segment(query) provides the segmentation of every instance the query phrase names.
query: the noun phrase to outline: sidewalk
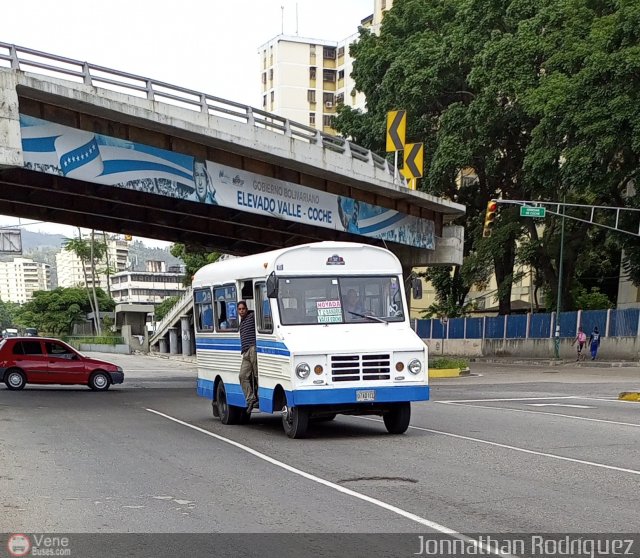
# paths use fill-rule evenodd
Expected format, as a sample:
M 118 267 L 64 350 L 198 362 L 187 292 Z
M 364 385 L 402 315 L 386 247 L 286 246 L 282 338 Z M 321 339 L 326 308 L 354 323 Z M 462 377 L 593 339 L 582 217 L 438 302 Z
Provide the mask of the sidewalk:
M 500 357 L 472 357 L 468 359 L 470 363 L 491 363 L 507 365 L 509 364 L 531 366 L 568 366 L 583 368 L 597 368 L 640 367 L 640 361 L 615 361 L 595 359 L 594 361 L 588 360 L 578 362 L 572 359 L 556 359 L 534 358 Z

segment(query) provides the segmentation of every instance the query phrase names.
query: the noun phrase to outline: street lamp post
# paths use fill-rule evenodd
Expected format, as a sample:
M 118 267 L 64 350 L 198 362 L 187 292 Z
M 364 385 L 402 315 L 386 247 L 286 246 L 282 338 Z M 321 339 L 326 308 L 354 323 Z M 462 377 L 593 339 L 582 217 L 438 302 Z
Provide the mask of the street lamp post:
M 563 270 L 563 251 L 564 241 L 565 219 L 565 208 L 564 204 L 566 200 L 566 193 L 563 197 L 561 228 L 560 247 L 558 270 L 557 300 L 556 309 L 556 319 L 554 345 L 554 358 L 559 359 L 560 357 L 560 323 L 561 301 Z

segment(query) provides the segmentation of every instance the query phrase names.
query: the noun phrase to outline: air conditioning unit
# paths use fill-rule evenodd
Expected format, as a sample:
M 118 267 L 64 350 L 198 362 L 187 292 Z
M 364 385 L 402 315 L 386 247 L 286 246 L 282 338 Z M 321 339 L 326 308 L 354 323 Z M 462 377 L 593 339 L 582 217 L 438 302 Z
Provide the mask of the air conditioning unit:
M 333 108 L 333 102 L 329 101 L 328 101 L 326 102 L 325 103 L 325 107 L 328 108 Z

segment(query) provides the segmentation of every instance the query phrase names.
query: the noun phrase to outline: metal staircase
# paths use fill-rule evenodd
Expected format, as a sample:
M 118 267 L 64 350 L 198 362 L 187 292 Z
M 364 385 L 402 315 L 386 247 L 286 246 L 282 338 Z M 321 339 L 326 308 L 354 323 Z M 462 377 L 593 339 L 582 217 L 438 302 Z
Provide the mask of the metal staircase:
M 151 336 L 149 340 L 150 347 L 158 343 L 158 341 L 166 335 L 169 328 L 179 325 L 180 317 L 186 314 L 190 314 L 192 312 L 193 302 L 193 292 L 192 287 L 188 287 L 181 297 L 162 320 L 158 324 L 155 331 Z

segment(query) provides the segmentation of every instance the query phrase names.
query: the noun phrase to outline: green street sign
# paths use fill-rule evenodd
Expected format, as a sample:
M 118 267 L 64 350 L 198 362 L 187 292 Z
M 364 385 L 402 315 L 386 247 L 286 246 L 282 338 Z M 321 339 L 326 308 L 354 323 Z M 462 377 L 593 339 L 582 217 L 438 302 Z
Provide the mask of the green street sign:
M 544 218 L 546 214 L 546 208 L 542 207 L 520 206 L 520 217 L 533 217 Z

